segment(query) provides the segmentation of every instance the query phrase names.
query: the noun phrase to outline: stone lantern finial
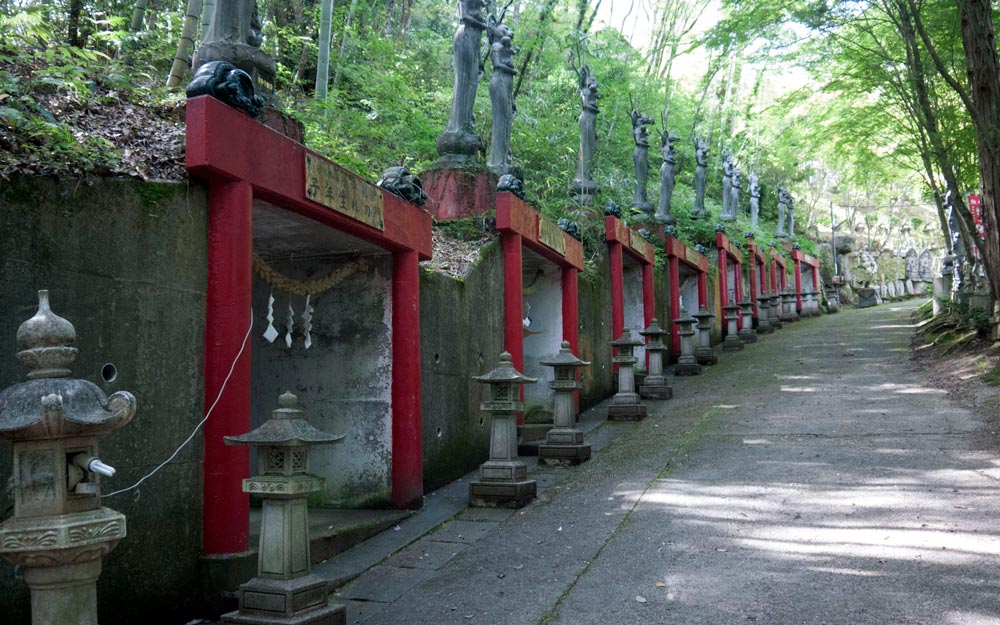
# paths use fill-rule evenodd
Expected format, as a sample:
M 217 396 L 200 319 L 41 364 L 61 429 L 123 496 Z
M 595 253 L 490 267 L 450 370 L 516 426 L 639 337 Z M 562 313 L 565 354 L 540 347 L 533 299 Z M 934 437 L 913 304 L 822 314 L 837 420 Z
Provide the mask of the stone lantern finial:
M 67 320 L 53 313 L 49 307 L 48 290 L 39 290 L 38 294 L 39 306 L 35 315 L 21 324 L 16 335 L 17 357 L 20 362 L 33 370 L 27 374 L 28 379 L 66 377 L 71 373 L 69 366 L 77 357 L 78 351 L 74 346 L 76 335 L 74 326 Z

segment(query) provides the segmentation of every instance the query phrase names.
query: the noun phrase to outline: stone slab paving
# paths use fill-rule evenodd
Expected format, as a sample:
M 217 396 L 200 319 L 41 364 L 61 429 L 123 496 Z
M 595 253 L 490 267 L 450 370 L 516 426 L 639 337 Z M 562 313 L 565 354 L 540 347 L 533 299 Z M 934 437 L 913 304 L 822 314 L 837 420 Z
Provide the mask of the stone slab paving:
M 919 302 L 850 311 L 792 324 L 738 353 L 726 354 L 701 376 L 674 379 L 675 399 L 650 403 L 650 418 L 642 422 L 601 426 L 607 442 L 591 461 L 570 470 L 532 469 L 533 476 L 556 476 L 535 503 L 519 511 L 465 510 L 459 520 L 493 526 L 436 571 L 411 570 L 428 576 L 379 605 L 349 603 L 349 623 L 406 623 L 589 624 L 645 623 L 722 625 L 739 623 L 855 625 L 1000 625 L 1000 579 L 995 574 L 1000 558 L 1000 461 L 991 429 L 908 369 L 909 314 Z M 366 574 L 340 595 L 361 597 L 353 588 L 380 583 Z

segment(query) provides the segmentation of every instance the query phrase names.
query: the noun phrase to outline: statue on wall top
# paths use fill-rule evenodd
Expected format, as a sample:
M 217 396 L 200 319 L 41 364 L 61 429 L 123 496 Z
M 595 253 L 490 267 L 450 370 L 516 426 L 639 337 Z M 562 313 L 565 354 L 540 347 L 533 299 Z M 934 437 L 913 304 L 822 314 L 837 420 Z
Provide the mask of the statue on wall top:
M 758 222 L 760 209 L 761 187 L 759 183 L 759 177 L 754 173 L 750 173 L 749 178 L 750 208 L 751 228 L 756 229 L 758 225 Z
M 723 150 L 722 177 L 722 201 L 721 218 L 725 220 L 730 220 L 729 216 L 731 213 L 730 207 L 732 188 L 732 176 L 734 169 L 734 165 L 730 154 L 725 150 Z
M 581 100 L 581 112 L 579 118 L 580 144 L 578 158 L 578 166 L 576 175 L 571 185 L 571 190 L 574 195 L 574 200 L 583 205 L 590 205 L 597 190 L 597 184 L 591 179 L 594 154 L 597 139 L 596 128 L 596 118 L 599 111 L 597 104 L 598 100 L 601 96 L 596 78 L 589 66 L 585 65 L 577 70 L 579 81 L 579 89 Z
M 696 137 L 694 141 L 696 166 L 695 171 L 695 197 L 691 216 L 695 219 L 700 219 L 707 218 L 708 214 L 704 205 L 704 199 L 705 195 L 709 149 L 709 144 L 704 138 Z
M 785 230 L 785 225 L 786 215 L 788 211 L 788 207 L 787 203 L 788 199 L 788 194 L 784 187 L 779 185 L 777 189 L 777 202 L 778 216 L 775 233 L 775 236 L 779 238 L 787 238 L 788 234 Z
M 208 26 L 205 30 L 200 46 L 192 58 L 192 69 L 196 71 L 204 64 L 216 61 L 226 62 L 245 72 L 251 79 L 266 101 L 272 96 L 277 65 L 272 58 L 260 49 L 263 37 L 262 26 L 255 0 L 217 0 Z
M 488 166 L 491 170 L 500 175 L 509 173 L 512 162 L 512 156 L 510 148 L 513 118 L 516 111 L 513 94 L 514 76 L 517 72 L 514 66 L 513 57 L 516 51 L 512 46 L 513 32 L 508 26 L 497 21 L 490 15 L 489 26 L 490 56 L 492 67 L 492 72 L 489 83 L 489 89 L 492 111 L 492 132 Z
M 635 146 L 633 152 L 633 161 L 635 169 L 636 184 L 633 201 L 633 207 L 648 214 L 652 208 L 648 200 L 646 186 L 649 168 L 648 151 L 649 146 L 647 126 L 654 124 L 654 120 L 634 109 L 631 113 L 632 131 Z
M 786 190 L 786 195 L 787 215 L 788 221 L 787 234 L 790 238 L 795 236 L 795 228 L 794 199 L 792 195 Z
M 656 220 L 669 225 L 676 223 L 676 218 L 672 215 L 671 206 L 672 193 L 675 186 L 675 181 L 677 154 L 674 144 L 679 138 L 671 135 L 665 130 L 660 132 L 661 142 L 660 146 L 662 153 L 663 162 L 660 169 L 660 191 L 658 209 L 655 216 Z
M 475 124 L 473 110 L 477 87 L 483 73 L 480 54 L 482 32 L 488 27 L 483 16 L 484 0 L 460 0 L 459 5 L 460 24 L 453 39 L 453 66 L 455 74 L 451 111 L 447 126 L 443 134 L 437 138 L 436 145 L 442 164 L 462 164 L 474 161 L 483 148 L 482 140 L 475 134 Z
M 733 164 L 731 182 L 731 195 L 729 205 L 729 211 L 728 215 L 724 215 L 723 218 L 731 221 L 736 220 L 740 207 L 740 196 L 742 188 L 742 177 L 739 168 Z

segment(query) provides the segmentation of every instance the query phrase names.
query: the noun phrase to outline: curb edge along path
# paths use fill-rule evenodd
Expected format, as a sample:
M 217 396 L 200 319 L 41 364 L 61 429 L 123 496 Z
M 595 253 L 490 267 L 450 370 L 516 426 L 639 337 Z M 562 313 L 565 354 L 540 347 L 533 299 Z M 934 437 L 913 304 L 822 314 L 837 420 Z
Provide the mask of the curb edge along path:
M 995 491 L 1000 470 L 975 436 L 983 425 L 907 369 L 912 303 L 846 312 L 793 324 L 724 359 L 701 376 L 675 379 L 674 400 L 650 403 L 650 418 L 637 424 L 606 424 L 599 429 L 619 434 L 589 462 L 570 470 L 537 468 L 534 474 L 552 483 L 530 507 L 514 513 L 471 509 L 340 590 L 338 600 L 347 599 L 350 623 L 630 623 L 904 623 L 996 625 L 1000 620 L 994 571 L 1000 545 L 990 523 L 1000 510 Z

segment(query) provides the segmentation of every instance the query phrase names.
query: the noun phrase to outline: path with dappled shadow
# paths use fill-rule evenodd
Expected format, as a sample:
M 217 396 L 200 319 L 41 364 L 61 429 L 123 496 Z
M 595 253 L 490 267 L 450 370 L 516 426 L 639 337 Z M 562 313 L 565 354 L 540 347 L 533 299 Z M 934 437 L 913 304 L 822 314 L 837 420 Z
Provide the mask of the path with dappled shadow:
M 908 368 L 909 315 L 918 302 L 841 313 L 789 325 L 737 354 L 723 354 L 721 364 L 700 377 L 677 379 L 673 400 L 651 403 L 651 418 L 637 424 L 606 424 L 596 433 L 612 439 L 590 462 L 573 470 L 535 469 L 549 484 L 539 501 L 516 513 L 463 512 L 452 529 L 480 529 L 474 540 L 449 538 L 447 526 L 411 547 L 410 561 L 387 562 L 382 568 L 389 582 L 412 576 L 398 591 L 372 600 L 349 602 L 350 623 L 541 623 L 816 624 L 1000 625 L 1000 481 L 1000 462 L 990 429 Z M 363 598 L 365 585 L 378 586 L 377 574 L 344 589 L 342 597 Z

